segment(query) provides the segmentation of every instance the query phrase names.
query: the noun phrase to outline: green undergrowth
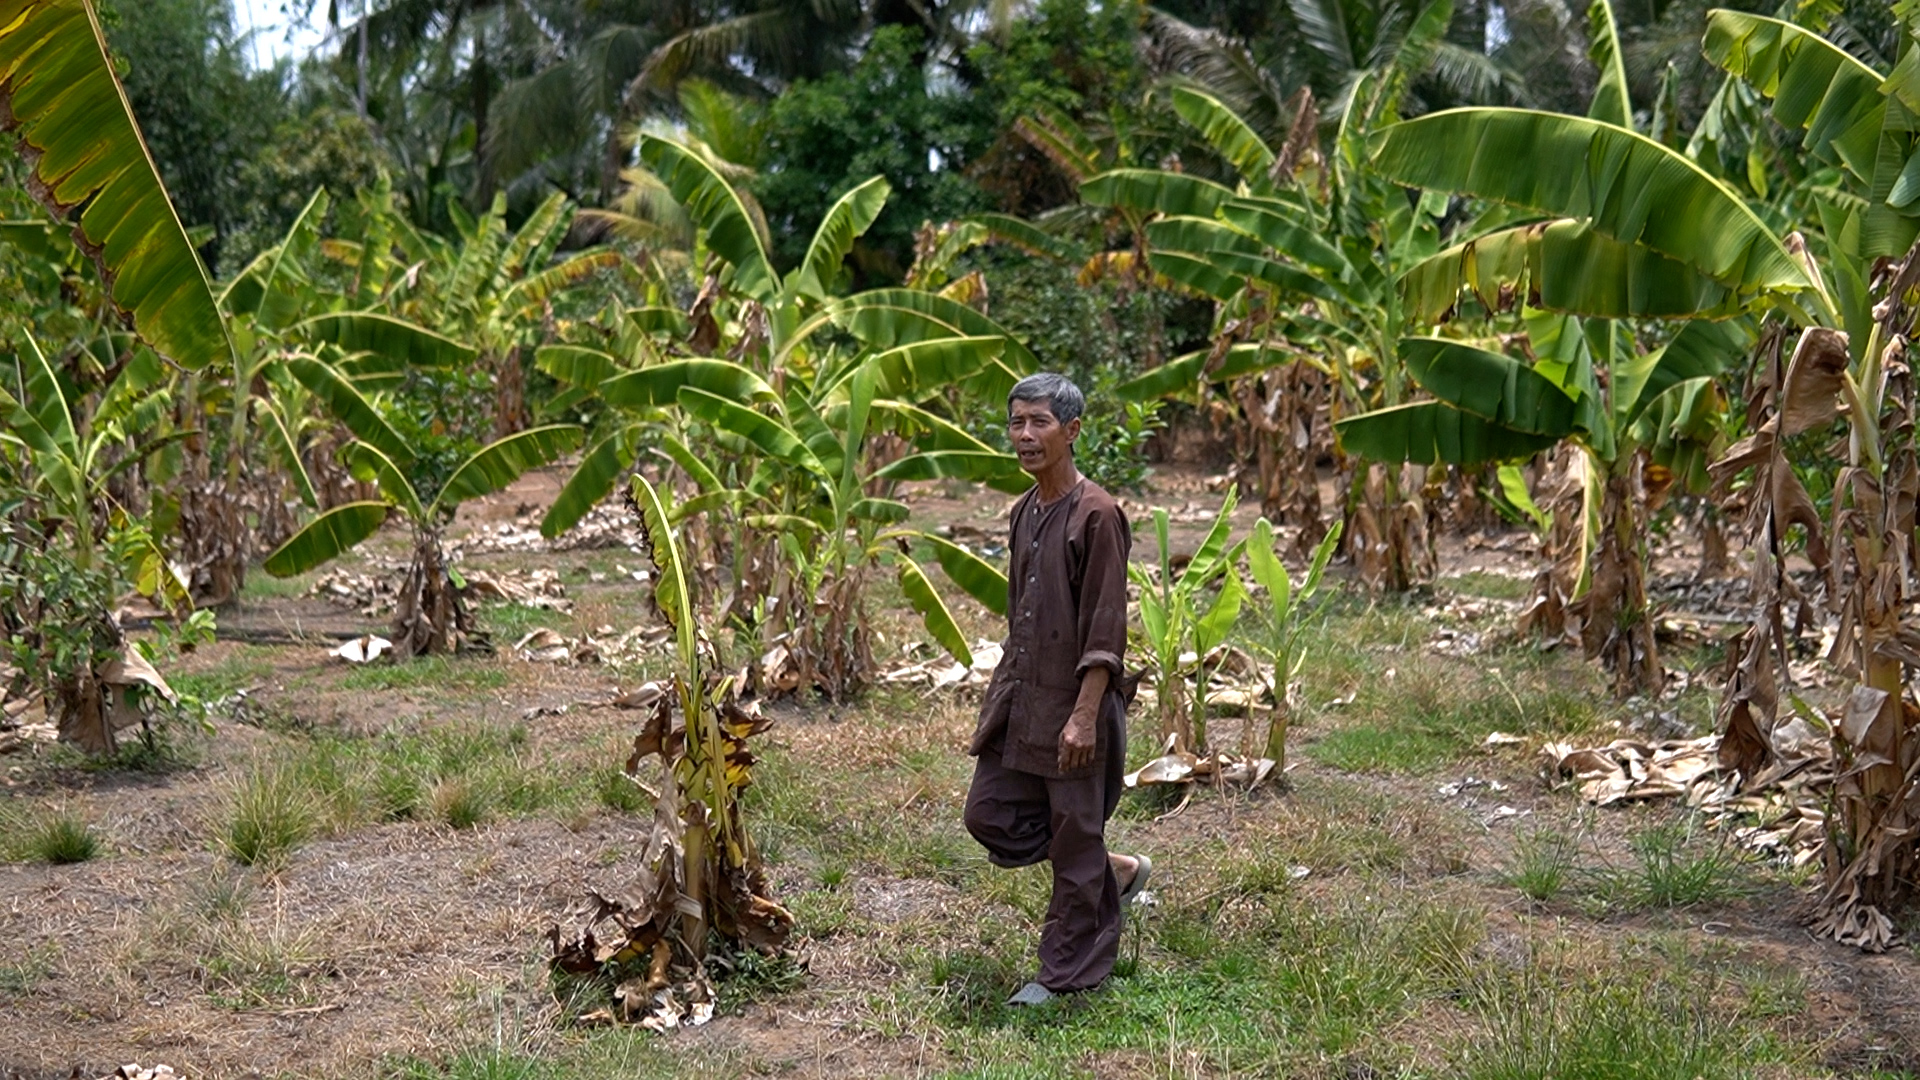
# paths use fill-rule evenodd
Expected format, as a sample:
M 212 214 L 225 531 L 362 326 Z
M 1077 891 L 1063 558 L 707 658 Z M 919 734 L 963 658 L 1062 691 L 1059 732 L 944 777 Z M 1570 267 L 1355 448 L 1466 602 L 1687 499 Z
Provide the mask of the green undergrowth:
M 57 866 L 86 862 L 103 853 L 103 846 L 99 835 L 83 815 L 73 807 L 38 807 L 0 803 L 0 861 L 44 863 Z
M 603 772 L 556 765 L 533 754 L 525 727 L 497 728 L 475 725 L 453 725 L 417 731 L 392 731 L 370 736 L 315 734 L 250 762 L 232 784 L 216 844 L 238 863 L 271 868 L 282 864 L 306 840 L 383 822 L 415 820 L 466 828 L 491 819 L 576 811 L 590 803 L 608 782 Z
M 468 693 L 501 689 L 511 682 L 510 673 L 496 663 L 477 657 L 450 658 L 434 656 L 387 663 L 375 663 L 359 666 L 339 678 L 335 684 L 339 689 L 379 691 L 412 690 L 432 690 L 439 693 Z
M 1623 854 L 1603 854 L 1593 840 L 1589 825 L 1586 834 L 1545 825 L 1517 831 L 1510 853 L 1497 875 L 1498 880 L 1534 902 L 1565 901 L 1596 915 L 1719 906 L 1740 902 L 1760 892 L 1777 874 L 1715 832 L 1707 831 L 1698 815 L 1676 813 L 1631 830 Z

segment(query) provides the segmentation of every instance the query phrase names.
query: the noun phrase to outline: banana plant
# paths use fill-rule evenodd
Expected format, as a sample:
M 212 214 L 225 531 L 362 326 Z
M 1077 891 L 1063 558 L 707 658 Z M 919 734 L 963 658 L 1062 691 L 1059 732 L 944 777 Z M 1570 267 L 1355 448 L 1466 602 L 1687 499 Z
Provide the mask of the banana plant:
M 1313 550 L 1306 572 L 1296 585 L 1277 551 L 1272 525 L 1264 516 L 1256 522 L 1246 550 L 1250 575 L 1265 592 L 1264 601 L 1254 603 L 1256 627 L 1243 638 L 1269 669 L 1270 710 L 1262 753 L 1276 774 L 1284 775 L 1286 768 L 1285 744 L 1293 712 L 1293 684 L 1308 653 L 1303 641 L 1321 619 L 1325 606 L 1315 603 L 1324 572 L 1338 544 L 1340 525 L 1337 521 Z M 1252 760 L 1255 726 L 1250 704 L 1248 721 L 1243 730 L 1241 755 Z
M 1758 616 L 1743 641 L 1720 709 L 1722 762 L 1750 779 L 1778 757 L 1771 734 L 1783 701 L 1812 716 L 1785 673 L 1785 607 L 1803 605 L 1784 570 L 1788 529 L 1805 528 L 1805 556 L 1829 583 L 1826 605 L 1838 622 L 1828 660 L 1853 687 L 1830 733 L 1838 778 L 1824 823 L 1824 885 L 1815 932 L 1877 952 L 1894 940 L 1893 911 L 1910 900 L 1920 849 L 1902 823 L 1915 811 L 1911 763 L 1920 740 L 1908 687 L 1920 636 L 1907 612 L 1915 594 L 1912 477 L 1920 466 L 1911 420 L 1916 404 L 1905 344 L 1915 332 L 1920 279 L 1920 9 L 1903 2 L 1893 8 L 1900 35 L 1897 62 L 1884 75 L 1805 27 L 1737 12 L 1711 12 L 1704 46 L 1706 55 L 1771 107 L 1773 119 L 1790 131 L 1805 130 L 1799 148 L 1809 171 L 1837 172 L 1839 183 L 1824 189 L 1808 183 L 1825 251 L 1810 267 L 1831 285 L 1837 320 L 1803 329 L 1786 364 L 1783 334 L 1773 336 L 1765 382 L 1751 407 L 1751 431 L 1711 468 L 1724 491 L 1745 475 Z M 1832 513 L 1825 519 L 1816 511 L 1801 475 L 1832 472 Z M 1812 440 L 1843 431 L 1844 462 L 1800 449 Z
M 391 627 L 396 655 L 401 657 L 454 652 L 470 645 L 485 647 L 485 638 L 476 631 L 459 584 L 449 568 L 441 541 L 442 531 L 460 503 L 502 489 L 530 469 L 544 465 L 579 447 L 581 430 L 568 424 L 537 427 L 493 442 L 462 461 L 430 500 L 424 499 L 405 471 L 412 458 L 408 446 L 388 429 L 383 432 L 369 422 L 370 439 L 350 443 L 343 452 L 357 477 L 375 484 L 382 498 L 349 503 L 319 514 L 266 559 L 262 567 L 273 576 L 284 577 L 306 572 L 337 558 L 371 536 L 396 512 L 406 521 L 412 535 L 412 554 Z M 351 387 L 341 383 L 334 386 L 350 402 Z
M 1230 488 L 1211 527 L 1191 560 L 1177 574 L 1174 570 L 1167 510 L 1156 506 L 1152 514 L 1158 553 L 1157 575 L 1138 562 L 1128 564 L 1129 577 L 1138 587 L 1144 652 L 1151 657 L 1162 750 L 1168 754 L 1200 756 L 1207 753 L 1206 696 L 1208 686 L 1207 655 L 1226 641 L 1247 595 L 1245 587 L 1234 567 L 1247 541 L 1229 545 L 1232 512 L 1237 504 L 1237 490 Z M 1190 653 L 1196 668 L 1198 686 L 1189 700 L 1185 673 Z M 1217 589 L 1209 600 L 1204 594 L 1217 583 Z
M 161 608 L 178 613 L 192 607 L 184 586 L 155 537 L 166 533 L 166 521 L 138 521 L 113 497 L 121 482 L 154 455 L 194 433 L 169 430 L 172 388 L 166 367 L 154 352 L 123 340 L 108 344 L 109 353 L 122 346 L 131 352 L 125 365 L 96 396 L 62 379 L 29 334 L 25 349 L 0 368 L 0 480 L 19 497 L 5 515 L 28 530 L 37 546 L 56 552 L 55 561 L 70 567 L 88 610 L 66 613 L 81 624 L 56 628 L 11 624 L 60 592 L 59 580 L 7 581 L 8 635 L 37 655 L 23 665 L 44 682 L 59 737 L 97 753 L 111 750 L 124 713 L 113 689 L 135 662 L 110 608 L 129 588 L 153 599 Z M 86 648 L 34 649 L 33 643 L 53 640 L 83 638 Z

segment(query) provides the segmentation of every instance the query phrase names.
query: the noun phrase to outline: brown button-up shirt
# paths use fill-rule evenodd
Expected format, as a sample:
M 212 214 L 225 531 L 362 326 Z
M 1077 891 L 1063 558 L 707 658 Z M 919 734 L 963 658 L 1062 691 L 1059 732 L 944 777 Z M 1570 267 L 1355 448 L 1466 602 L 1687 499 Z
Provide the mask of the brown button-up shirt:
M 1084 478 L 1052 504 L 1042 504 L 1036 486 L 1016 502 L 1011 513 L 1008 631 L 1000 661 L 987 690 L 969 753 L 976 754 L 999 742 L 1004 767 L 1051 778 L 1079 778 L 1104 769 L 1109 754 L 1124 754 L 1123 660 L 1127 637 L 1127 564 L 1131 543 L 1130 524 L 1113 498 L 1096 484 Z M 1063 774 L 1058 767 L 1059 738 L 1078 699 L 1082 675 L 1096 665 L 1110 671 L 1109 688 L 1100 705 L 1093 764 Z

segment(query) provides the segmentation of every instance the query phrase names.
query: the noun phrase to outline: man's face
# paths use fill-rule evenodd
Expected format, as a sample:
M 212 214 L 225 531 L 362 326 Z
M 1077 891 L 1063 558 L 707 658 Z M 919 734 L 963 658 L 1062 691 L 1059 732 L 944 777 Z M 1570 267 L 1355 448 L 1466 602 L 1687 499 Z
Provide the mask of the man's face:
M 1010 406 L 1008 433 L 1023 470 L 1036 476 L 1070 456 L 1072 443 L 1082 427 L 1078 418 L 1063 424 L 1057 421 L 1048 402 L 1016 400 Z

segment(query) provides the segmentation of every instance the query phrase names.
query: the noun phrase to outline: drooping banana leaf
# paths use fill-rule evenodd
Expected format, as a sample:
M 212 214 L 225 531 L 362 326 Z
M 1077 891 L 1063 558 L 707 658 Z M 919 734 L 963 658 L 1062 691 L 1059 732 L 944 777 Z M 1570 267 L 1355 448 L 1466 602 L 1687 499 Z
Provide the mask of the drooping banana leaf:
M 1335 431 L 1346 452 L 1375 461 L 1426 464 L 1452 464 L 1468 466 L 1522 459 L 1552 446 L 1559 440 L 1555 437 L 1520 432 L 1494 424 L 1441 401 L 1427 401 L 1387 408 L 1335 421 Z
M 882 398 L 874 402 L 874 413 L 890 430 L 912 440 L 917 447 L 928 450 L 964 450 L 995 454 L 993 449 L 965 429 L 941 416 L 906 402 Z
M 1872 186 L 1886 101 L 1880 92 L 1882 76 L 1843 49 L 1801 27 L 1774 18 L 1726 9 L 1709 12 L 1702 48 L 1707 58 L 1732 74 L 1742 77 L 1773 102 L 1772 116 L 1786 128 L 1807 130 L 1804 148 L 1841 164 L 1862 184 Z
M 1685 264 L 1640 245 L 1620 243 L 1581 222 L 1564 219 L 1496 231 L 1454 246 L 1411 267 L 1401 278 L 1402 294 L 1417 322 L 1434 322 L 1452 308 L 1464 286 L 1490 311 L 1501 311 L 1521 301 L 1550 310 L 1600 318 L 1717 318 L 1735 314 L 1742 308 L 1738 297 L 1726 286 Z
M 560 263 L 528 275 L 513 283 L 502 295 L 500 309 L 508 313 L 523 314 L 529 311 L 537 312 L 545 301 L 568 286 L 575 284 L 598 272 L 616 269 L 624 263 L 626 257 L 615 251 L 602 249 L 579 253 Z
M 634 425 L 629 425 L 598 441 L 580 462 L 540 521 L 540 534 L 550 540 L 576 525 L 609 495 L 624 473 L 634 465 L 638 428 Z
M 964 636 L 952 614 L 922 570 L 911 558 L 902 556 L 895 559 L 899 585 L 904 595 L 922 619 L 923 624 L 939 645 L 963 665 L 971 668 L 973 659 Z
M 1386 127 L 1369 138 L 1373 164 L 1390 179 L 1412 187 L 1477 195 L 1557 216 L 1590 220 L 1595 229 L 1621 242 L 1643 244 L 1746 294 L 1804 290 L 1811 284 L 1781 243 L 1741 198 L 1681 154 L 1633 132 L 1588 119 L 1520 109 L 1470 108 L 1441 111 Z
M 868 290 L 834 303 L 829 317 L 871 347 L 882 350 L 935 338 L 997 336 L 1005 340 L 1003 359 L 1016 375 L 1023 376 L 1039 370 L 1038 360 L 1016 337 L 991 319 L 966 305 L 928 291 L 902 288 Z
M 232 358 L 233 348 L 203 266 L 170 202 L 109 59 L 109 49 L 90 5 L 84 0 L 11 0 L 0 6 L 0 114 L 25 147 L 34 178 L 33 194 L 57 217 L 68 221 L 78 212 L 74 239 L 95 261 L 117 307 L 131 315 L 136 331 L 159 353 L 192 370 Z
M 315 395 L 333 416 L 359 439 L 375 446 L 396 462 L 404 466 L 413 460 L 412 449 L 356 388 L 331 367 L 310 357 L 296 356 L 287 361 L 287 369 L 297 381 Z
M 1652 400 L 1682 382 L 1716 376 L 1736 364 L 1752 346 L 1757 336 L 1752 320 L 1744 318 L 1722 322 L 1697 321 L 1686 323 L 1668 344 L 1630 362 L 1613 366 L 1613 385 L 1615 408 L 1625 423 L 1632 423 Z
M 729 399 L 691 385 L 680 388 L 677 401 L 686 411 L 720 429 L 741 437 L 770 457 L 782 462 L 802 467 L 824 479 L 828 477 L 827 470 L 817 456 L 792 429 L 779 421 Z
M 779 287 L 766 252 L 766 244 L 753 215 L 739 194 L 709 163 L 679 144 L 651 135 L 642 135 L 639 151 L 642 160 L 659 176 L 692 219 L 707 233 L 707 246 L 733 266 L 735 287 L 744 294 L 763 302 L 771 298 Z
M 990 239 L 1011 244 L 1031 254 L 1068 263 L 1079 263 L 1085 259 L 1086 253 L 1079 245 L 1068 239 L 1055 235 L 1024 219 L 1009 214 L 979 213 L 968 217 L 965 221 L 983 226 Z
M 1157 270 L 1215 297 L 1224 299 L 1211 277 L 1193 273 L 1185 267 L 1183 256 L 1203 263 L 1214 273 L 1234 279 L 1248 277 L 1288 292 L 1341 304 L 1347 298 L 1319 278 L 1267 254 L 1259 240 L 1220 221 L 1208 218 L 1173 216 L 1148 224 L 1149 262 Z M 1181 274 L 1191 275 L 1192 282 Z
M 1407 336 L 1398 343 L 1398 355 L 1420 385 L 1445 402 L 1501 426 L 1527 433 L 1558 438 L 1573 433 L 1575 424 L 1575 400 L 1552 381 L 1510 357 L 1446 339 Z
M 503 489 L 529 470 L 549 463 L 579 446 L 584 432 L 576 425 L 550 425 L 522 431 L 487 445 L 464 461 L 447 481 L 435 501 L 437 507 L 450 509 L 465 501 Z
M 1214 95 L 1193 87 L 1177 85 L 1172 90 L 1172 102 L 1176 113 L 1233 166 L 1243 179 L 1257 190 L 1269 186 L 1268 173 L 1274 163 L 1274 154 L 1242 118 Z
M 310 341 L 331 343 L 348 352 L 368 352 L 404 365 L 439 368 L 458 367 L 471 363 L 478 354 L 478 350 L 405 320 L 374 312 L 346 312 L 320 315 L 297 324 L 289 333 Z
M 348 444 L 341 454 L 356 481 L 373 482 L 390 503 L 400 508 L 412 521 L 421 522 L 425 520 L 425 512 L 414 487 L 403 471 L 386 455 L 371 444 L 356 441 Z
M 929 546 L 946 576 L 968 594 L 998 616 L 1006 617 L 1008 602 L 1008 585 L 1006 575 L 978 555 L 943 537 L 923 532 L 906 534 Z
M 840 196 L 826 214 L 817 228 L 792 287 L 802 294 L 821 300 L 826 299 L 854 242 L 869 229 L 884 207 L 892 188 L 883 176 L 874 176 Z
M 1211 218 L 1220 205 L 1235 195 L 1228 188 L 1208 180 L 1186 174 L 1153 169 L 1124 168 L 1107 171 L 1091 178 L 1081 185 L 1081 199 L 1090 205 L 1126 208 L 1138 211 Z
M 980 482 L 1006 493 L 1021 493 L 1032 486 L 1032 478 L 1019 468 L 1018 459 L 1008 454 L 961 450 L 935 450 L 910 454 L 878 470 L 873 477 L 884 480 L 914 480 L 959 479 Z
M 537 368 L 562 383 L 576 388 L 593 389 L 622 372 L 622 367 L 614 357 L 597 349 L 570 345 L 546 345 L 536 349 L 534 363 Z
M 516 281 L 524 281 L 543 263 L 564 236 L 573 215 L 565 192 L 555 191 L 548 195 L 508 241 L 496 264 L 491 288 L 494 293 L 501 294 L 513 287 Z
M 880 396 L 911 401 L 924 399 L 951 386 L 971 387 L 991 401 L 1003 398 L 1018 378 L 997 362 L 1007 339 L 997 336 L 945 338 L 907 344 L 879 353 L 871 361 L 878 375 L 877 391 Z M 999 369 L 984 380 L 975 378 L 991 366 Z
M 676 402 L 681 389 L 690 387 L 739 402 L 770 401 L 778 397 L 764 379 L 750 369 L 730 361 L 697 358 L 670 361 L 623 373 L 603 383 L 600 390 L 602 398 L 609 405 L 626 408 L 660 407 Z
M 1247 197 L 1231 199 L 1221 205 L 1218 211 L 1220 218 L 1239 230 L 1252 236 L 1276 252 L 1320 273 L 1335 283 L 1357 278 L 1355 268 L 1344 254 L 1316 229 L 1303 222 L 1301 212 L 1279 199 Z
M 380 500 L 344 504 L 319 516 L 290 538 L 264 561 L 263 566 L 267 573 L 276 577 L 292 576 L 322 565 L 350 549 L 375 533 L 390 513 L 390 505 Z
M 1207 361 L 1214 350 L 1206 349 L 1189 353 L 1149 370 L 1118 386 L 1114 392 L 1122 402 L 1142 402 L 1177 396 L 1188 397 L 1197 389 Z M 1288 352 L 1257 343 L 1244 343 L 1230 346 L 1218 367 L 1206 374 L 1210 381 L 1221 382 L 1293 360 Z

